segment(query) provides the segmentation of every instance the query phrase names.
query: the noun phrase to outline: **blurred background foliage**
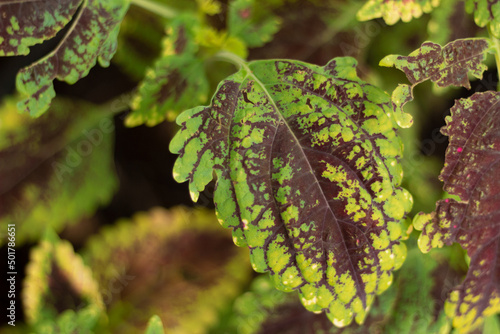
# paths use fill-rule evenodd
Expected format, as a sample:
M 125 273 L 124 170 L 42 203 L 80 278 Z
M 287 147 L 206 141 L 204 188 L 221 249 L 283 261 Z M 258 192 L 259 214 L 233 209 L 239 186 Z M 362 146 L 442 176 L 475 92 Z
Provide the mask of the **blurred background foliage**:
M 351 56 L 357 58 L 360 77 L 390 92 L 406 78 L 396 69 L 379 68 L 378 63 L 386 54 L 409 54 L 427 39 L 443 44 L 457 38 L 481 36 L 485 31 L 475 26 L 473 17 L 465 12 L 463 1 L 441 0 L 441 5 L 426 0 L 419 15 L 403 13 L 382 20 L 375 9 L 378 1 L 304 0 L 253 0 L 231 2 L 224 0 L 157 0 L 181 12 L 190 12 L 201 19 L 191 25 L 184 17 L 167 19 L 133 5 L 121 25 L 117 52 L 109 68 L 95 67 L 89 75 L 73 85 L 55 81 L 57 96 L 48 112 L 35 120 L 16 111 L 15 77 L 17 70 L 50 51 L 61 36 L 32 48 L 30 56 L 0 58 L 0 162 L 0 220 L 2 224 L 16 223 L 16 258 L 18 270 L 18 303 L 16 328 L 4 324 L 0 333 L 163 333 L 318 333 L 451 333 L 452 329 L 442 310 L 447 291 L 461 281 L 468 267 L 461 247 L 434 250 L 425 258 L 416 248 L 416 234 L 408 224 L 408 259 L 396 274 L 393 286 L 378 298 L 365 324 L 340 329 L 333 327 L 324 314 L 318 315 L 305 311 L 294 293 L 288 294 L 275 290 L 265 275 L 256 275 L 249 265 L 247 248 L 235 248 L 228 232 L 220 227 L 212 209 L 213 186 L 204 191 L 196 205 L 191 202 L 187 184 L 178 184 L 170 177 L 175 157 L 168 150 L 169 141 L 177 129 L 173 119 L 183 109 L 208 103 L 220 80 L 235 71 L 233 65 L 210 59 L 218 50 L 226 49 L 249 59 L 291 58 L 321 65 L 338 56 Z M 415 88 L 415 101 L 405 107 L 414 119 L 413 127 L 399 131 L 405 146 L 403 186 L 414 195 L 413 214 L 420 211 L 431 212 L 443 194 L 437 177 L 442 166 L 447 139 L 438 132 L 454 99 L 495 88 L 498 80 L 491 58 L 483 79 L 474 81 L 472 90 L 450 88 L 438 89 L 427 83 Z M 166 66 L 181 66 L 187 55 L 174 50 L 176 32 L 172 28 L 184 26 L 193 37 L 189 57 L 199 58 L 202 69 L 183 74 L 201 86 L 179 100 L 175 84 L 157 86 L 172 80 Z M 157 105 L 135 94 L 137 90 L 166 96 L 163 105 Z M 499 319 L 494 317 L 486 320 L 484 333 L 498 333 Z M 143 113 L 158 114 L 156 120 L 144 125 Z M 361 7 L 373 20 L 361 22 L 358 12 Z M 5 237 L 0 242 L 6 259 Z

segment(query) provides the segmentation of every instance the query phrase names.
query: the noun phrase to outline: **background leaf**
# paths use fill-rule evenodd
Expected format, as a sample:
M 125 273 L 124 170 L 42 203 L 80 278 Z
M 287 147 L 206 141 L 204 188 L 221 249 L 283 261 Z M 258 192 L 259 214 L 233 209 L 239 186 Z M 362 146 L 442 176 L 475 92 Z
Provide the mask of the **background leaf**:
M 49 333 L 73 333 L 77 328 L 83 333 L 89 333 L 91 328 L 95 325 L 100 315 L 104 310 L 104 304 L 98 289 L 97 283 L 93 280 L 91 270 L 83 264 L 82 258 L 74 253 L 73 248 L 69 242 L 60 240 L 54 232 L 48 230 L 45 237 L 31 253 L 31 260 L 26 270 L 27 274 L 23 284 L 22 300 L 27 320 L 38 332 Z
M 382 17 L 387 25 L 393 25 L 401 19 L 404 22 L 408 22 L 415 18 L 419 18 L 422 14 L 431 12 L 435 7 L 439 6 L 439 0 L 412 0 L 408 1 L 402 0 L 369 0 L 362 6 L 357 15 L 359 21 L 364 21 Z
M 480 0 L 465 0 L 465 8 L 468 13 L 473 13 L 475 23 L 480 27 L 484 27 L 488 24 L 493 34 L 496 38 L 500 38 L 500 3 L 496 1 Z
M 179 183 L 188 180 L 193 201 L 217 173 L 217 183 L 214 199 L 218 216 L 224 227 L 231 227 L 236 245 L 249 245 L 253 268 L 259 272 L 270 271 L 275 286 L 284 291 L 299 289 L 302 302 L 309 311 L 325 311 L 337 326 L 348 325 L 354 317 L 361 324 L 375 295 L 390 287 L 393 270 L 399 268 L 405 258 L 406 248 L 399 241 L 401 234 L 400 222 L 411 207 L 411 196 L 399 186 L 402 174 L 398 160 L 402 153 L 402 147 L 390 116 L 389 97 L 378 89 L 361 81 L 356 75 L 354 58 L 336 58 L 324 67 L 293 61 L 256 61 L 221 83 L 210 107 L 198 107 L 185 112 L 176 119 L 182 128 L 170 144 L 171 151 L 180 154 L 174 167 L 174 177 Z
M 253 0 L 235 0 L 230 2 L 228 16 L 228 32 L 232 35 L 236 36 L 243 40 L 248 47 L 259 47 L 270 41 L 275 33 L 279 30 L 281 20 L 272 14 L 267 10 L 262 10 L 263 4 Z
M 93 213 L 101 205 L 109 201 L 117 186 L 117 181 L 114 171 L 113 155 L 114 125 L 108 111 L 77 100 L 71 101 L 58 99 L 54 101 L 51 112 L 37 119 L 33 119 L 25 114 L 19 114 L 16 109 L 14 100 L 7 100 L 0 110 L 0 160 L 5 162 L 0 165 L 0 220 L 1 224 L 16 223 L 16 244 L 20 244 L 40 238 L 48 226 L 59 232 L 67 223 L 74 223 L 80 219 Z
M 233 247 L 230 236 L 218 226 L 215 215 L 209 210 L 189 210 L 178 206 L 168 211 L 158 208 L 143 214 L 137 214 L 132 221 L 122 220 L 115 226 L 104 229 L 101 234 L 91 239 L 82 254 L 87 264 L 93 268 L 94 275 L 99 284 L 103 299 L 108 308 L 109 325 L 100 329 L 100 333 L 135 333 L 146 328 L 148 320 L 152 314 L 157 314 L 162 321 L 167 332 L 192 334 L 205 333 L 209 327 L 216 323 L 219 311 L 241 291 L 242 286 L 249 278 L 250 269 L 247 252 Z
M 126 124 L 130 126 L 136 126 L 145 123 L 150 126 L 155 125 L 166 118 L 173 121 L 180 112 L 206 101 L 209 88 L 205 73 L 203 60 L 197 57 L 198 46 L 194 40 L 195 30 L 199 24 L 197 20 L 189 18 L 179 18 L 169 24 L 166 37 L 163 42 L 163 49 L 161 57 L 156 61 L 153 68 L 147 71 L 146 75 L 132 104 L 132 113 L 127 117 Z
M 442 133 L 448 136 L 450 142 L 446 152 L 445 166 L 441 172 L 440 178 L 444 183 L 444 190 L 457 197 L 437 201 L 436 211 L 429 215 L 421 214 L 415 218 L 414 224 L 416 228 L 423 231 L 419 239 L 419 245 L 424 253 L 435 247 L 440 247 L 457 242 L 466 250 L 470 260 L 469 270 L 462 284 L 455 288 L 448 300 L 446 309 L 448 316 L 453 317 L 453 325 L 466 332 L 480 325 L 484 317 L 500 312 L 500 270 L 499 261 L 500 229 L 498 223 L 500 216 L 500 184 L 498 177 L 500 170 L 500 109 L 498 105 L 500 98 L 500 93 L 496 92 L 475 93 L 471 98 L 457 100 L 451 111 L 451 116 L 446 118 L 447 126 L 442 129 Z
M 71 84 L 86 76 L 97 61 L 104 67 L 108 66 L 111 59 L 117 48 L 116 40 L 120 23 L 128 9 L 129 1 L 125 0 L 113 0 L 63 1 L 47 0 L 42 2 L 21 0 L 14 2 L 9 1 L 0 5 L 0 13 L 5 17 L 9 16 L 10 24 L 1 25 L 0 36 L 0 55 L 28 54 L 27 47 L 52 37 L 72 18 L 77 8 L 79 9 L 71 24 L 70 28 L 56 48 L 50 53 L 31 65 L 20 70 L 17 77 L 16 83 L 18 91 L 26 98 L 18 104 L 19 109 L 28 112 L 33 116 L 39 116 L 47 110 L 55 94 L 52 81 L 57 78 Z M 13 46 L 18 47 L 17 51 L 13 50 Z

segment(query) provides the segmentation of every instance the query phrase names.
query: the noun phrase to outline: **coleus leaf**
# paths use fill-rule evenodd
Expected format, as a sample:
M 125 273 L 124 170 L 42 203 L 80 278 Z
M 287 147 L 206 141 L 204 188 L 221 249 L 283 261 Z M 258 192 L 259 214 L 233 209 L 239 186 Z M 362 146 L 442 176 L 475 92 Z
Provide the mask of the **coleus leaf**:
M 245 250 L 233 247 L 230 235 L 218 226 L 216 216 L 212 210 L 190 210 L 180 207 L 168 210 L 156 208 L 147 213 L 139 213 L 131 220 L 121 220 L 114 226 L 107 227 L 98 235 L 91 239 L 82 253 L 86 263 L 92 268 L 104 301 L 108 307 L 108 314 L 110 319 L 109 332 L 134 333 L 144 330 L 151 315 L 156 313 L 161 319 L 166 331 L 174 333 L 205 333 L 217 320 L 218 312 L 240 293 L 244 284 L 249 280 L 251 271 Z
M 111 197 L 117 186 L 117 179 L 114 172 L 113 154 L 114 126 L 108 110 L 80 101 L 71 101 L 56 99 L 52 105 L 51 112 L 35 119 L 26 114 L 18 114 L 13 98 L 0 107 L 0 160 L 4 162 L 0 166 L 0 224 L 16 223 L 16 242 L 19 244 L 40 238 L 48 226 L 58 232 L 65 226 L 93 213 L 99 205 L 106 203 Z
M 470 39 L 460 39 L 451 42 L 442 47 L 438 44 L 431 42 L 426 42 L 418 49 L 409 54 L 409 56 L 393 55 L 389 55 L 380 61 L 379 65 L 389 67 L 393 66 L 404 72 L 408 79 L 412 85 L 401 84 L 395 90 L 392 95 L 393 107 L 396 119 L 398 124 L 403 127 L 410 127 L 413 119 L 410 115 L 403 113 L 402 109 L 405 104 L 413 100 L 412 93 L 414 86 L 429 79 L 440 87 L 446 87 L 451 85 L 464 87 L 470 90 L 470 83 L 468 77 L 469 72 L 477 78 L 482 78 L 482 74 L 487 68 L 482 62 L 486 57 L 487 52 L 489 48 L 489 44 L 486 39 L 474 38 Z
M 243 40 L 248 47 L 259 47 L 270 41 L 275 33 L 277 32 L 280 26 L 281 20 L 267 11 L 264 13 L 258 13 L 258 8 L 263 5 L 254 0 L 234 0 L 229 4 L 228 21 L 228 32 L 232 35 L 236 36 Z
M 195 18 L 185 17 L 172 21 L 167 30 L 167 36 L 163 42 L 163 49 L 161 57 L 157 60 L 153 68 L 148 70 L 144 80 L 139 87 L 139 91 L 132 103 L 132 112 L 125 121 L 128 126 L 136 126 L 145 123 L 151 126 L 161 122 L 166 118 L 173 120 L 182 111 L 197 105 L 206 101 L 209 87 L 205 73 L 203 60 L 197 57 L 198 46 L 195 42 L 194 31 L 199 24 Z
M 332 325 L 324 314 L 315 314 L 305 311 L 292 293 L 284 293 L 273 289 L 271 280 L 263 276 L 258 277 L 253 281 L 249 291 L 236 299 L 228 327 L 225 331 L 219 331 L 241 334 L 265 334 L 269 333 L 292 334 L 312 333 L 349 334 L 381 333 L 416 334 L 440 333 L 445 334 L 451 332 L 451 326 L 442 309 L 442 305 L 438 305 L 441 291 L 445 288 L 445 280 L 440 280 L 439 274 L 449 274 L 449 268 L 445 265 L 438 266 L 438 262 L 431 257 L 423 255 L 417 248 L 408 252 L 408 258 L 401 270 L 395 274 L 395 284 L 388 289 L 385 293 L 377 297 L 372 308 L 363 325 L 353 324 L 344 328 L 337 328 Z
M 480 27 L 484 27 L 489 23 L 490 30 L 496 38 L 500 38 L 500 4 L 498 1 L 480 0 L 465 0 L 465 8 L 468 13 L 473 13 L 475 23 Z
M 391 272 L 402 264 L 406 253 L 404 244 L 400 244 L 401 232 L 400 222 L 411 207 L 411 196 L 399 186 L 403 175 L 398 160 L 402 153 L 402 146 L 391 119 L 390 98 L 383 92 L 357 78 L 354 58 L 335 58 L 323 68 L 297 61 L 271 60 L 251 62 L 220 84 L 210 106 L 191 109 L 180 115 L 176 121 L 182 127 L 169 146 L 172 152 L 180 154 L 174 166 L 174 177 L 179 183 L 188 180 L 192 198 L 196 200 L 215 173 L 217 182 L 214 198 L 217 214 L 223 226 L 233 228 L 233 239 L 238 246 L 249 245 L 253 268 L 259 272 L 269 271 L 277 288 L 287 291 L 298 289 L 303 303 L 309 311 L 327 311 L 328 316 L 339 326 L 348 325 L 354 317 L 361 323 L 375 295 L 385 290 L 391 283 Z
M 453 325 L 466 333 L 482 323 L 483 317 L 500 312 L 500 183 L 498 177 L 500 170 L 500 93 L 491 91 L 484 93 L 476 93 L 471 98 L 457 100 L 451 111 L 451 115 L 445 119 L 447 124 L 441 132 L 449 137 L 449 145 L 446 152 L 445 165 L 439 177 L 444 183 L 444 190 L 458 198 L 448 198 L 437 202 L 435 212 L 429 215 L 421 214 L 415 217 L 414 226 L 422 232 L 418 243 L 422 251 L 427 252 L 432 248 L 451 244 L 457 242 L 466 250 L 470 260 L 469 270 L 462 284 L 454 289 L 448 298 L 446 310 L 448 315 L 453 318 Z
M 22 295 L 23 305 L 27 320 L 38 332 L 49 333 L 70 333 L 74 331 L 64 329 L 71 325 L 75 331 L 75 318 L 83 318 L 80 329 L 84 332 L 89 332 L 84 330 L 87 326 L 93 327 L 99 317 L 104 311 L 104 304 L 97 284 L 92 277 L 92 273 L 89 267 L 85 266 L 80 256 L 74 253 L 73 248 L 69 242 L 60 240 L 52 230 L 48 229 L 44 237 L 37 246 L 31 251 L 30 260 L 26 269 L 26 277 L 23 283 Z
M 56 48 L 50 53 L 31 65 L 20 70 L 16 80 L 17 90 L 27 98 L 17 104 L 20 110 L 27 111 L 33 116 L 39 116 L 47 110 L 55 94 L 52 81 L 57 78 L 71 84 L 86 76 L 97 61 L 104 67 L 108 66 L 117 46 L 116 40 L 119 29 L 119 25 L 128 8 L 129 0 L 72 0 L 58 1 L 54 0 L 36 1 L 21 0 L 17 1 L 2 0 L 0 4 L 0 15 L 4 24 L 0 24 L 0 55 L 11 55 L 28 54 L 30 46 L 39 43 L 52 37 L 59 31 L 72 19 L 71 27 Z
M 166 333 L 164 331 L 163 324 L 160 317 L 158 315 L 154 315 L 149 319 L 145 334 L 162 334 Z
M 411 0 L 407 1 L 403 0 L 368 0 L 358 12 L 357 15 L 358 20 L 365 21 L 382 17 L 388 25 L 392 25 L 398 22 L 400 19 L 404 22 L 408 22 L 415 18 L 419 18 L 424 13 L 430 13 L 434 8 L 439 6 L 439 0 Z

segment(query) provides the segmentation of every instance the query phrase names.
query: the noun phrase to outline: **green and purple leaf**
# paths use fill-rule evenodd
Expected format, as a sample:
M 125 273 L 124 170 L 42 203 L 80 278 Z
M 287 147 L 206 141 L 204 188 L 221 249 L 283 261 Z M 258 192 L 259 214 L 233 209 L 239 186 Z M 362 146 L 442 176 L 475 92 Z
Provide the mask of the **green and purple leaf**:
M 451 42 L 442 47 L 438 44 L 431 42 L 424 42 L 421 47 L 413 52 L 409 56 L 393 55 L 389 55 L 380 61 L 380 66 L 392 67 L 393 66 L 404 72 L 411 85 L 401 84 L 395 89 L 392 95 L 392 102 L 396 120 L 401 127 L 409 127 L 412 123 L 412 116 L 403 112 L 403 106 L 407 103 L 413 100 L 413 89 L 416 85 L 430 79 L 440 87 L 457 86 L 461 86 L 470 89 L 470 83 L 468 77 L 469 72 L 477 78 L 482 78 L 483 72 L 487 69 L 486 65 L 482 64 L 487 54 L 490 45 L 486 39 L 459 39 Z
M 77 329 L 84 333 L 89 331 L 96 323 L 99 317 L 104 311 L 105 307 L 97 284 L 92 277 L 92 272 L 89 267 L 85 266 L 80 256 L 74 253 L 73 247 L 69 242 L 60 240 L 56 234 L 49 229 L 37 247 L 32 249 L 29 263 L 26 269 L 26 277 L 23 283 L 22 296 L 23 306 L 27 321 L 39 333 L 72 333 Z M 68 326 L 74 329 L 68 331 Z
M 356 74 L 356 61 L 352 58 L 335 58 L 323 68 L 297 61 L 275 60 L 257 61 L 242 65 L 241 70 L 222 82 L 208 107 L 198 107 L 184 112 L 176 120 L 182 128 L 171 142 L 170 151 L 180 154 L 174 167 L 174 178 L 179 182 L 189 181 L 191 195 L 194 201 L 216 174 L 217 182 L 214 198 L 218 217 L 223 226 L 232 229 L 235 244 L 249 246 L 252 266 L 258 272 L 270 272 L 274 285 L 284 291 L 299 290 L 302 302 L 309 311 L 326 311 L 331 320 L 338 326 L 348 325 L 354 317 L 361 324 L 376 295 L 387 289 L 392 282 L 392 271 L 400 267 L 405 258 L 406 248 L 400 241 L 402 234 L 400 223 L 412 206 L 411 195 L 400 187 L 402 172 L 398 159 L 402 156 L 402 144 L 396 133 L 388 94 L 360 80 Z
M 198 46 L 195 42 L 194 31 L 199 24 L 196 20 L 183 18 L 172 22 L 167 31 L 168 36 L 164 39 L 162 55 L 156 62 L 153 68 L 148 70 L 136 96 L 132 103 L 132 112 L 125 121 L 128 126 L 137 126 L 145 123 L 150 126 L 156 125 L 166 118 L 173 121 L 180 112 L 206 102 L 209 87 L 205 72 L 203 60 L 197 57 Z
M 20 110 L 29 112 L 33 116 L 39 116 L 47 110 L 55 94 L 53 82 L 56 78 L 71 84 L 86 76 L 97 61 L 104 67 L 108 66 L 117 46 L 116 40 L 120 23 L 128 8 L 129 0 L 100 0 L 58 1 L 54 0 L 34 1 L 22 0 L 14 1 L 0 1 L 0 14 L 4 23 L 0 25 L 0 55 L 6 55 L 29 54 L 29 46 L 39 43 L 52 37 L 59 31 L 72 19 L 71 26 L 56 48 L 46 56 L 31 65 L 20 70 L 17 77 L 16 83 L 18 91 L 26 97 L 17 105 Z
M 56 99 L 49 112 L 34 120 L 26 114 L 19 114 L 15 106 L 16 101 L 8 99 L 0 109 L 0 160 L 4 162 L 0 166 L 0 224 L 16 223 L 17 227 L 16 241 L 18 244 L 39 239 L 48 226 L 58 232 L 65 226 L 92 214 L 99 206 L 109 201 L 117 185 L 117 179 L 114 172 L 113 151 L 114 125 L 108 110 L 79 101 L 69 101 Z
M 101 233 L 90 240 L 82 253 L 85 261 L 93 270 L 94 276 L 99 285 L 102 296 L 108 308 L 109 323 L 103 332 L 136 333 L 144 331 L 152 314 L 158 314 L 167 333 L 206 333 L 208 328 L 214 325 L 221 310 L 229 305 L 230 301 L 238 295 L 249 280 L 251 275 L 247 251 L 233 247 L 230 233 L 220 228 L 213 210 L 198 210 L 178 207 L 167 210 L 158 207 L 146 213 L 137 214 L 130 220 L 121 220 L 115 225 L 104 228 Z
M 270 280 L 266 277 L 260 276 L 253 281 L 249 292 L 242 295 L 236 299 L 233 309 L 233 313 L 226 331 L 219 332 L 242 334 L 272 334 L 276 333 L 285 334 L 320 333 L 331 334 L 367 334 L 386 333 L 409 334 L 446 334 L 451 332 L 451 326 L 443 311 L 443 303 L 440 298 L 442 292 L 446 290 L 447 279 L 455 278 L 453 271 L 444 263 L 438 263 L 435 258 L 423 254 L 415 248 L 408 253 L 408 257 L 400 271 L 395 274 L 395 283 L 386 292 L 375 299 L 373 306 L 363 325 L 352 324 L 344 328 L 335 328 L 324 314 L 314 314 L 306 311 L 293 293 L 285 293 L 274 289 Z
M 444 183 L 444 190 L 458 199 L 448 198 L 437 202 L 436 211 L 429 215 L 421 214 L 415 217 L 414 226 L 423 232 L 419 239 L 419 247 L 426 253 L 432 248 L 439 247 L 457 242 L 466 250 L 470 260 L 469 270 L 462 284 L 453 290 L 447 302 L 446 313 L 452 318 L 454 326 L 466 332 L 482 323 L 483 317 L 500 312 L 500 182 L 498 176 L 500 172 L 500 92 L 475 93 L 471 98 L 457 100 L 451 111 L 451 115 L 445 119 L 447 124 L 441 132 L 449 137 L 449 145 L 446 152 L 445 165 L 439 177 Z
M 392 25 L 398 22 L 400 19 L 404 22 L 408 22 L 415 18 L 421 17 L 423 13 L 430 13 L 435 7 L 439 6 L 439 0 L 368 0 L 358 12 L 357 17 L 360 22 L 382 17 L 387 24 Z

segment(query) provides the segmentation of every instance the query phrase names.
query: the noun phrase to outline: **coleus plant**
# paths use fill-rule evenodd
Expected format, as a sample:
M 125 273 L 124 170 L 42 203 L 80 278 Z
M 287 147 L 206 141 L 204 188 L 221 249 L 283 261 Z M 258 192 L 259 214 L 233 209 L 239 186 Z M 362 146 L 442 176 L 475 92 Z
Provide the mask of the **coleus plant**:
M 184 4 L 143 0 L 81 0 L 30 2 L 0 1 L 0 56 L 27 55 L 30 47 L 58 35 L 61 41 L 52 52 L 19 72 L 16 84 L 21 97 L 17 108 L 39 119 L 25 123 L 41 131 L 36 140 L 50 148 L 39 157 L 29 150 L 15 156 L 11 147 L 22 147 L 31 138 L 22 133 L 6 136 L 0 143 L 3 156 L 16 158 L 22 174 L 30 169 L 28 157 L 39 160 L 43 177 L 51 174 L 42 161 L 59 162 L 64 144 L 77 138 L 70 129 L 81 129 L 80 123 L 62 112 L 52 84 L 56 78 L 71 84 L 86 76 L 97 62 L 107 67 L 118 47 L 132 48 L 126 34 L 119 35 L 120 23 L 126 26 L 131 3 L 158 15 L 153 22 L 166 30 L 157 59 L 121 56 L 118 61 L 142 81 L 128 102 L 132 110 L 124 121 L 128 126 L 153 125 L 176 118 L 180 129 L 170 143 L 170 150 L 178 155 L 172 174 L 178 182 L 189 181 L 190 196 L 195 202 L 215 178 L 214 208 L 221 225 L 232 230 L 234 244 L 249 247 L 251 265 L 256 272 L 268 272 L 273 287 L 286 292 L 296 291 L 305 310 L 323 314 L 338 328 L 373 321 L 370 311 L 387 312 L 376 298 L 391 286 L 394 271 L 400 268 L 406 259 L 410 215 L 414 199 L 403 187 L 403 131 L 412 125 L 412 117 L 402 109 L 411 108 L 415 86 L 429 79 L 439 87 L 456 86 L 470 88 L 469 73 L 480 79 L 486 69 L 486 54 L 494 53 L 498 68 L 500 56 L 498 6 L 483 0 L 466 2 L 465 9 L 473 15 L 478 27 L 488 27 L 489 37 L 457 39 L 442 46 L 430 40 L 407 56 L 388 55 L 379 64 L 403 70 L 410 84 L 399 84 L 389 96 L 386 87 L 379 87 L 358 76 L 356 59 L 349 57 L 336 57 L 323 66 L 287 59 L 245 61 L 251 49 L 261 47 L 278 31 L 282 21 L 271 9 L 280 7 L 280 0 L 268 4 L 255 0 L 231 0 L 226 9 L 218 1 L 200 0 Z M 437 202 L 435 212 L 414 214 L 413 226 L 422 232 L 417 243 L 422 252 L 458 243 L 466 252 L 471 264 L 464 280 L 450 291 L 443 310 L 458 332 L 472 332 L 481 328 L 484 318 L 500 313 L 500 225 L 500 184 L 497 177 L 500 166 L 500 120 L 497 91 L 489 91 L 456 101 L 441 132 L 450 138 L 440 179 L 449 196 Z M 359 21 L 382 17 L 389 26 L 400 20 L 406 22 L 439 8 L 439 1 L 369 1 L 356 13 Z M 31 199 L 34 189 L 30 180 L 19 183 L 2 182 L 2 194 L 13 203 L 0 212 L 0 219 L 16 220 L 18 192 Z M 235 65 L 237 70 L 218 83 L 208 66 L 219 60 Z M 437 332 L 451 331 L 441 311 L 434 321 L 428 321 L 422 329 Z M 225 15 L 225 28 L 212 27 L 209 17 Z M 51 132 L 65 130 L 57 146 L 50 145 Z M 152 317 L 148 331 L 161 331 L 161 320 Z M 81 124 L 95 124 L 95 114 L 83 115 Z M 34 239 L 44 232 L 29 230 L 23 238 Z M 54 227 L 58 232 L 71 216 L 67 214 Z M 44 125 L 55 120 L 57 125 L 46 135 Z M 83 163 L 81 176 L 74 179 L 89 179 Z M 100 197 L 91 193 L 91 209 Z M 423 261 L 414 252 L 408 261 Z M 216 77 L 220 78 L 232 69 L 224 68 Z M 57 213 L 48 205 L 45 216 Z M 12 126 L 6 129 L 14 134 L 17 129 Z M 154 38 L 142 42 L 155 44 Z M 53 192 L 65 194 L 58 187 Z M 429 268 L 423 276 L 431 277 Z

